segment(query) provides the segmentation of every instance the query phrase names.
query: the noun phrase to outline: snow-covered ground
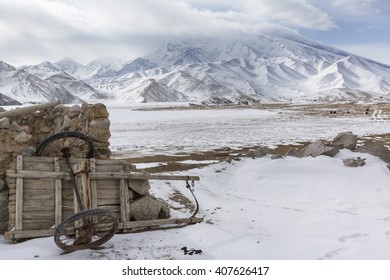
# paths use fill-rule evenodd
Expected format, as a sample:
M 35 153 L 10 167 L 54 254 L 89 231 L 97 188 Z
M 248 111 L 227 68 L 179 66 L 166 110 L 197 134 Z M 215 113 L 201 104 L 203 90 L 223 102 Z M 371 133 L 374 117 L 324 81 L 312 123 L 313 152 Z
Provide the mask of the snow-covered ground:
M 279 144 L 289 144 L 301 141 L 311 141 L 319 139 L 333 139 L 340 131 L 351 131 L 360 136 L 368 134 L 388 133 L 388 123 L 376 123 L 368 116 L 363 114 L 356 117 L 341 117 L 335 118 L 305 115 L 301 112 L 294 112 L 286 110 L 226 109 L 203 110 L 139 111 L 128 108 L 109 108 L 111 124 L 111 149 L 127 156 L 133 156 L 141 154 L 171 154 L 182 152 L 202 151 L 224 147 L 238 147 L 258 145 L 264 145 L 271 146 Z
M 387 248 L 390 241 L 390 175 L 385 163 L 378 158 L 365 154 L 357 154 L 343 149 L 335 158 L 324 157 L 298 159 L 290 157 L 274 160 L 267 156 L 256 160 L 248 158 L 239 161 L 215 163 L 207 167 L 174 173 L 200 176 L 201 180 L 196 183 L 195 192 L 200 203 L 199 216 L 206 220 L 202 223 L 181 228 L 128 234 L 117 234 L 100 250 L 85 250 L 62 255 L 52 238 L 41 238 L 11 245 L 0 237 L 0 259 L 289 259 L 390 259 L 390 252 Z M 306 117 L 270 111 L 249 110 L 165 111 L 131 111 L 124 108 L 110 109 L 112 125 L 112 147 L 125 153 L 137 148 L 137 152 L 176 151 L 180 145 L 185 150 L 199 150 L 225 146 L 237 146 L 258 143 L 267 144 L 320 138 L 332 138 L 340 131 L 351 130 L 358 134 L 386 132 L 387 123 L 376 124 L 365 118 L 354 119 L 350 118 L 324 119 L 317 117 Z M 173 217 L 187 217 L 191 214 L 188 209 L 171 199 L 171 195 L 178 190 L 192 200 L 184 182 L 151 181 L 153 192 L 179 210 L 172 210 Z M 366 158 L 366 166 L 355 168 L 344 167 L 341 159 L 358 156 Z M 184 255 L 182 250 L 183 246 L 202 250 L 202 254 Z

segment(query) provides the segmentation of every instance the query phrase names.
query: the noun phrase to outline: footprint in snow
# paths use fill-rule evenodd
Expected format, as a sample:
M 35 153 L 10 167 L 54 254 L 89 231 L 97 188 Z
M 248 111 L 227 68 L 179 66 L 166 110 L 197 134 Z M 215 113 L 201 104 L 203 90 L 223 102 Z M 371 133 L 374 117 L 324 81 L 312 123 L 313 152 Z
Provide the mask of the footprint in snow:
M 361 241 L 367 239 L 365 238 L 369 236 L 369 234 L 358 232 L 359 233 L 355 233 L 343 236 L 338 239 L 340 242 L 344 242 L 348 241 L 355 240 Z
M 348 252 L 348 250 L 344 248 L 340 248 L 324 253 L 322 257 L 319 258 L 319 260 L 330 260 L 335 259 L 343 255 Z

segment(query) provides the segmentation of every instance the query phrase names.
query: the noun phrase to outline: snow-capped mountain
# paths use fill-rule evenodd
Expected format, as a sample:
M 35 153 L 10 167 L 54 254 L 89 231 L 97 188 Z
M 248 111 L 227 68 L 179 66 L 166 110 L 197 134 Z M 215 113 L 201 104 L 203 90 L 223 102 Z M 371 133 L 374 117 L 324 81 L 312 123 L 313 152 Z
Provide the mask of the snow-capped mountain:
M 170 42 L 161 46 L 153 52 L 129 61 L 112 58 L 97 59 L 85 65 L 68 58 L 54 63 L 44 62 L 38 65 L 25 67 L 19 70 L 51 85 L 59 90 L 63 90 L 86 101 L 97 101 L 122 103 L 127 102 L 203 101 L 210 102 L 257 102 L 263 100 L 295 101 L 304 99 L 309 101 L 320 100 L 336 101 L 341 100 L 362 100 L 387 99 L 390 91 L 390 66 L 354 55 L 341 50 L 308 40 L 297 34 L 285 34 L 281 36 L 261 35 L 247 35 L 239 38 L 212 40 L 211 39 Z M 26 102 L 28 95 L 24 99 L 16 96 L 5 84 L 4 79 L 0 92 L 20 102 Z
M 75 97 L 62 87 L 49 82 L 29 73 L 22 69 L 17 69 L 10 65 L 0 61 L 0 93 L 7 96 L 9 98 L 20 103 L 41 103 L 43 102 L 59 100 L 63 103 L 69 103 L 82 102 L 79 98 Z M 0 105 L 7 105 L 8 100 L 4 100 L 6 101 Z
M 65 59 L 55 63 L 53 63 L 46 61 L 34 66 L 25 66 L 21 68 L 28 73 L 46 81 L 56 86 L 61 87 L 71 94 L 85 101 L 91 102 L 95 102 L 101 100 L 108 100 L 114 98 L 108 93 L 102 92 L 98 90 L 93 88 L 89 85 L 83 81 L 75 78 L 63 70 L 64 69 L 73 72 L 81 71 L 84 67 L 82 65 L 68 59 Z

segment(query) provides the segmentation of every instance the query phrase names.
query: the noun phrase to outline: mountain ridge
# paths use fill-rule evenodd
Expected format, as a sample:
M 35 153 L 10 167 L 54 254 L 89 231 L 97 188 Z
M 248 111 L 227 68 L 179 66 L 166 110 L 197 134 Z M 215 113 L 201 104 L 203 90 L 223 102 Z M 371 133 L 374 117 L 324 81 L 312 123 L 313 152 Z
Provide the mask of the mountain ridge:
M 337 101 L 346 92 L 356 91 L 353 95 L 344 95 L 347 101 L 366 101 L 386 98 L 390 91 L 390 66 L 379 62 L 361 57 L 339 49 L 311 41 L 301 36 L 292 36 L 278 37 L 267 35 L 256 35 L 222 40 L 172 41 L 161 46 L 153 52 L 129 61 L 113 58 L 97 59 L 84 66 L 68 57 L 53 63 L 48 62 L 19 68 L 58 89 L 62 88 L 70 94 L 85 101 L 99 101 L 112 103 L 135 102 L 154 102 L 185 101 L 198 102 L 222 99 L 233 101 L 244 100 L 249 102 L 262 101 L 314 101 L 328 93 L 329 101 Z M 0 92 L 22 103 L 26 101 L 11 93 L 6 86 L 1 87 L 0 77 Z M 10 65 L 6 66 L 0 63 L 0 71 L 16 71 Z

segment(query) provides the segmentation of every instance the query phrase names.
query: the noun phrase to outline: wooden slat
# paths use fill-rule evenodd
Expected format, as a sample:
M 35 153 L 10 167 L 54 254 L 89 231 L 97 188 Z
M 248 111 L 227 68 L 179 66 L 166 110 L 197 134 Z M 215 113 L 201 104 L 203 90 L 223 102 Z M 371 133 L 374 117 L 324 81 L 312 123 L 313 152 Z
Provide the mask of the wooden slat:
M 124 229 L 128 229 L 142 227 L 158 226 L 161 225 L 175 224 L 179 225 L 188 223 L 189 224 L 199 223 L 203 221 L 205 219 L 201 218 L 175 218 L 173 219 L 160 219 L 156 220 L 140 221 L 131 221 L 127 222 L 119 223 L 119 228 Z
M 62 183 L 61 179 L 56 179 L 55 182 L 55 226 L 57 227 L 62 221 Z M 59 159 L 58 157 L 54 157 L 54 170 L 57 172 L 61 171 L 60 170 L 60 166 Z
M 7 170 L 6 172 L 6 176 L 10 178 L 23 178 L 40 179 L 44 180 L 53 179 L 61 179 L 70 180 L 70 177 L 68 172 L 62 172 L 42 171 L 29 171 L 23 170 L 15 172 L 14 170 Z
M 198 181 L 201 179 L 197 176 L 190 176 L 168 175 L 159 175 L 140 173 L 131 173 L 129 174 L 117 172 L 100 172 L 96 173 L 90 174 L 90 179 L 130 179 L 153 180 L 183 180 Z M 70 180 L 69 174 L 66 172 L 59 172 L 37 171 L 24 171 L 16 172 L 12 170 L 7 170 L 5 175 L 11 178 L 33 178 L 38 179 L 42 178 L 49 179 L 63 179 Z
M 178 218 L 174 219 L 167 219 L 144 221 L 124 222 L 120 222 L 117 228 L 121 230 L 125 229 L 129 229 L 146 227 L 150 227 L 164 225 L 174 224 L 178 225 L 187 224 L 193 224 L 198 223 L 203 221 L 203 218 Z M 46 229 L 44 230 L 39 230 L 13 231 L 9 231 L 4 234 L 5 240 L 15 240 L 27 238 L 45 237 L 54 235 L 54 229 Z
M 98 194 L 97 184 L 96 180 L 90 179 L 91 195 L 91 208 L 97 208 L 97 204 Z M 96 160 L 93 158 L 91 158 L 90 161 L 90 173 L 92 174 L 96 172 Z
M 16 201 L 15 222 L 15 229 L 18 230 L 22 230 L 23 228 L 23 178 L 17 178 L 16 181 Z M 23 156 L 19 155 L 17 157 L 17 167 L 16 165 L 17 172 L 21 171 L 23 168 Z
M 120 182 L 120 210 L 121 215 L 120 220 L 124 222 L 125 221 L 129 221 L 130 219 L 130 209 L 129 194 L 128 181 L 124 179 L 121 179 Z M 122 171 L 123 173 L 125 172 L 123 171 Z

